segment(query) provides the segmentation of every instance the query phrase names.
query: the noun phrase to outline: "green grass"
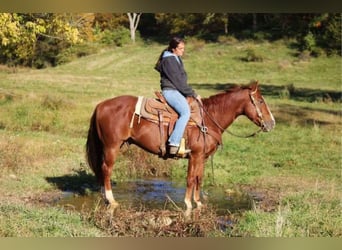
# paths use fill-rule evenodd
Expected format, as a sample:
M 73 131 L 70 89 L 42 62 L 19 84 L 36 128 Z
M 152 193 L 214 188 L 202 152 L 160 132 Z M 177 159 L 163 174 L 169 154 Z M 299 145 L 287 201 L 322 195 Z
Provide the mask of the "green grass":
M 300 61 L 288 42 L 279 41 L 272 43 L 237 42 L 229 45 L 188 43 L 184 60 L 190 83 L 198 93 L 205 97 L 223 90 L 231 84 L 246 84 L 252 79 L 258 79 L 261 83 L 263 93 L 276 119 L 276 127 L 272 132 L 259 134 L 254 138 L 242 139 L 225 133 L 223 137 L 224 147 L 214 155 L 214 177 L 209 160 L 206 164 L 204 188 L 211 184 L 226 189 L 251 190 L 262 193 L 271 204 L 266 210 L 262 204 L 255 204 L 254 210 L 242 212 L 238 222 L 226 236 L 342 236 L 340 211 L 341 207 L 341 57 L 326 57 L 312 58 L 308 61 Z M 76 212 L 54 207 L 51 201 L 60 194 L 61 187 L 72 187 L 82 193 L 84 182 L 96 186 L 92 173 L 85 163 L 84 148 L 90 117 L 96 104 L 104 99 L 123 94 L 153 96 L 153 92 L 159 89 L 159 77 L 153 66 L 164 45 L 136 45 L 102 49 L 97 53 L 58 67 L 39 70 L 20 68 L 14 72 L 1 67 L 0 77 L 0 197 L 4 201 L 0 205 L 0 236 L 98 236 L 107 233 L 96 228 L 95 223 Z M 120 156 L 114 169 L 113 180 L 119 181 L 131 178 L 140 178 L 148 174 L 168 176 L 185 183 L 187 161 L 164 161 L 138 150 L 133 147 Z M 242 116 L 229 129 L 238 135 L 246 135 L 257 130 L 256 126 Z M 264 60 L 258 62 L 246 62 L 247 50 L 252 50 Z M 46 200 L 44 207 L 36 202 L 41 199 Z
M 39 208 L 21 205 L 3 204 L 0 207 L 0 217 L 1 221 L 0 226 L 0 235 L 3 237 L 79 237 L 83 236 L 94 237 L 105 236 L 105 234 L 86 221 L 82 220 L 80 215 L 58 208 Z M 15 222 L 21 222 L 19 223 L 13 223 Z
M 267 237 L 341 237 L 342 233 L 342 221 L 340 200 L 336 197 L 332 199 L 331 197 L 326 197 L 326 191 L 321 192 L 321 190 L 312 190 L 314 191 L 288 197 L 278 206 L 277 210 L 271 213 L 258 210 L 248 211 L 235 229 L 233 233 L 244 236 Z

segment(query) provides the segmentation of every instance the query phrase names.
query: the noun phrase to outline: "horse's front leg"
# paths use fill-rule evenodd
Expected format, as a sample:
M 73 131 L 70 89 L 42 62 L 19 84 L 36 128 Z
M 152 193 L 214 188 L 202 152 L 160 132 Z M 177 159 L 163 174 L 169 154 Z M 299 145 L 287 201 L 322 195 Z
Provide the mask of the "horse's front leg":
M 204 159 L 198 159 L 197 164 L 195 170 L 195 180 L 193 196 L 198 209 L 199 208 L 200 209 L 203 205 L 200 198 L 200 194 L 203 177 L 204 169 Z
M 191 214 L 192 208 L 192 195 L 194 195 L 194 200 L 196 203 L 197 207 L 201 207 L 202 205 L 201 201 L 200 200 L 200 187 L 202 180 L 203 173 L 204 163 L 203 157 L 196 155 L 191 155 L 189 159 L 188 166 L 187 181 L 187 185 L 184 202 L 185 202 L 186 206 L 186 210 L 185 215 L 188 216 Z
M 188 217 L 190 216 L 192 209 L 192 203 L 191 201 L 193 192 L 194 184 L 194 161 L 191 155 L 188 161 L 188 168 L 187 179 L 187 183 L 184 201 L 186 205 L 186 207 L 185 216 Z

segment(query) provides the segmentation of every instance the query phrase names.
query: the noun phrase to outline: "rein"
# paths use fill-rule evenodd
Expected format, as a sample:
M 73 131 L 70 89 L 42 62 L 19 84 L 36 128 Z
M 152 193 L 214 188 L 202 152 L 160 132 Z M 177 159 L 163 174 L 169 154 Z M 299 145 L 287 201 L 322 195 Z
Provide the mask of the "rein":
M 256 135 L 262 131 L 261 127 L 260 129 L 253 133 L 246 136 L 244 136 L 238 135 L 233 133 L 227 129 L 225 132 L 226 132 L 233 136 L 240 138 L 248 138 L 256 136 Z
M 255 132 L 251 134 L 244 136 L 238 135 L 234 133 L 233 134 L 230 130 L 222 128 L 217 122 L 204 107 L 200 101 L 199 104 L 204 112 L 205 112 L 212 122 L 223 132 L 225 132 L 233 136 L 240 138 L 248 138 L 256 136 L 256 135 L 262 131 L 262 129 L 261 128 Z M 208 128 L 206 127 L 201 127 L 201 131 L 204 132 L 204 131 L 207 132 Z
M 243 136 L 232 133 L 230 130 L 222 128 L 217 122 L 211 115 L 204 107 L 201 101 L 200 101 L 196 99 L 201 109 L 202 110 L 206 113 L 209 118 L 222 132 L 226 132 L 233 136 L 240 138 L 248 138 L 256 136 L 256 135 L 262 131 L 262 128 L 260 128 L 255 132 L 246 136 Z M 252 92 L 250 96 L 253 103 L 256 109 L 258 115 L 261 119 L 263 124 L 262 114 L 260 111 L 259 107 L 256 104 L 253 95 L 256 92 Z M 214 163 L 213 161 L 214 155 L 211 155 L 211 160 L 212 178 L 212 182 L 215 183 L 214 170 Z M 208 128 L 205 125 L 205 124 L 200 125 L 198 124 L 199 127 L 204 136 L 207 132 L 208 132 Z M 202 115 L 203 118 L 203 112 L 201 115 Z M 203 121 L 204 123 L 204 119 L 202 119 Z M 204 137 L 204 141 L 205 140 L 205 136 Z

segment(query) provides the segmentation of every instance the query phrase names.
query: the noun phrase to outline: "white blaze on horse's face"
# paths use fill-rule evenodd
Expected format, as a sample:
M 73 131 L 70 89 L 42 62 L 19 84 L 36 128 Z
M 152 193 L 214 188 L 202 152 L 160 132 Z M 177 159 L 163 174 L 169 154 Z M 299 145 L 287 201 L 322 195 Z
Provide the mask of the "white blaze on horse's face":
M 269 119 L 268 120 L 264 120 L 264 123 L 262 127 L 265 132 L 268 132 L 272 130 L 273 128 L 274 130 L 275 125 L 275 121 L 274 117 L 265 101 L 264 101 L 266 112 L 269 117 Z
M 257 122 L 258 124 L 264 132 L 268 132 L 272 130 L 275 126 L 275 121 L 274 117 L 264 99 L 260 93 L 259 92 L 257 87 L 255 90 L 250 93 L 250 97 L 253 105 L 254 105 L 255 111 L 257 115 Z

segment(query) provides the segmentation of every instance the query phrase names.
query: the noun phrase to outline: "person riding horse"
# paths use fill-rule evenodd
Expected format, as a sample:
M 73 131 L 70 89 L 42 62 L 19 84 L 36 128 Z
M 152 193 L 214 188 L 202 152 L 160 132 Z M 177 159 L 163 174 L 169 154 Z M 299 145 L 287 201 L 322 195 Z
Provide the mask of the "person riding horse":
M 160 82 L 163 96 L 164 96 L 168 104 L 178 113 L 179 117 L 171 134 L 168 140 L 169 154 L 172 155 L 176 155 L 179 150 L 181 140 L 190 117 L 190 109 L 186 97 L 192 97 L 201 102 L 201 96 L 195 93 L 195 92 L 187 82 L 187 75 L 181 57 L 183 55 L 185 48 L 185 43 L 183 39 L 174 36 L 170 41 L 168 47 L 162 51 L 154 68 L 160 73 Z M 191 153 L 191 149 L 185 149 L 185 154 Z
M 111 176 L 114 165 L 123 144 L 134 144 L 151 153 L 156 155 L 160 155 L 160 146 L 166 139 L 168 127 L 164 125 L 163 130 L 164 137 L 158 136 L 160 129 L 159 124 L 149 121 L 134 114 L 139 97 L 130 95 L 122 95 L 102 101 L 96 107 L 91 117 L 86 144 L 87 161 L 90 167 L 93 171 L 103 189 L 106 201 L 110 204 L 110 208 L 116 208 L 119 204 L 114 198 L 112 191 Z M 203 117 L 204 123 L 207 127 L 206 131 L 202 131 L 196 126 L 187 126 L 187 147 L 191 149 L 191 154 L 187 155 L 188 161 L 188 167 L 186 181 L 186 189 L 184 201 L 186 205 L 185 215 L 189 216 L 192 210 L 192 200 L 195 202 L 198 208 L 202 207 L 200 195 L 201 186 L 204 175 L 204 170 L 205 162 L 209 156 L 215 153 L 219 145 L 222 145 L 222 134 L 236 118 L 241 115 L 245 115 L 265 132 L 271 131 L 275 125 L 275 120 L 261 93 L 257 82 L 253 82 L 247 86 L 236 86 L 226 91 L 209 97 L 202 100 L 203 108 L 204 112 Z

